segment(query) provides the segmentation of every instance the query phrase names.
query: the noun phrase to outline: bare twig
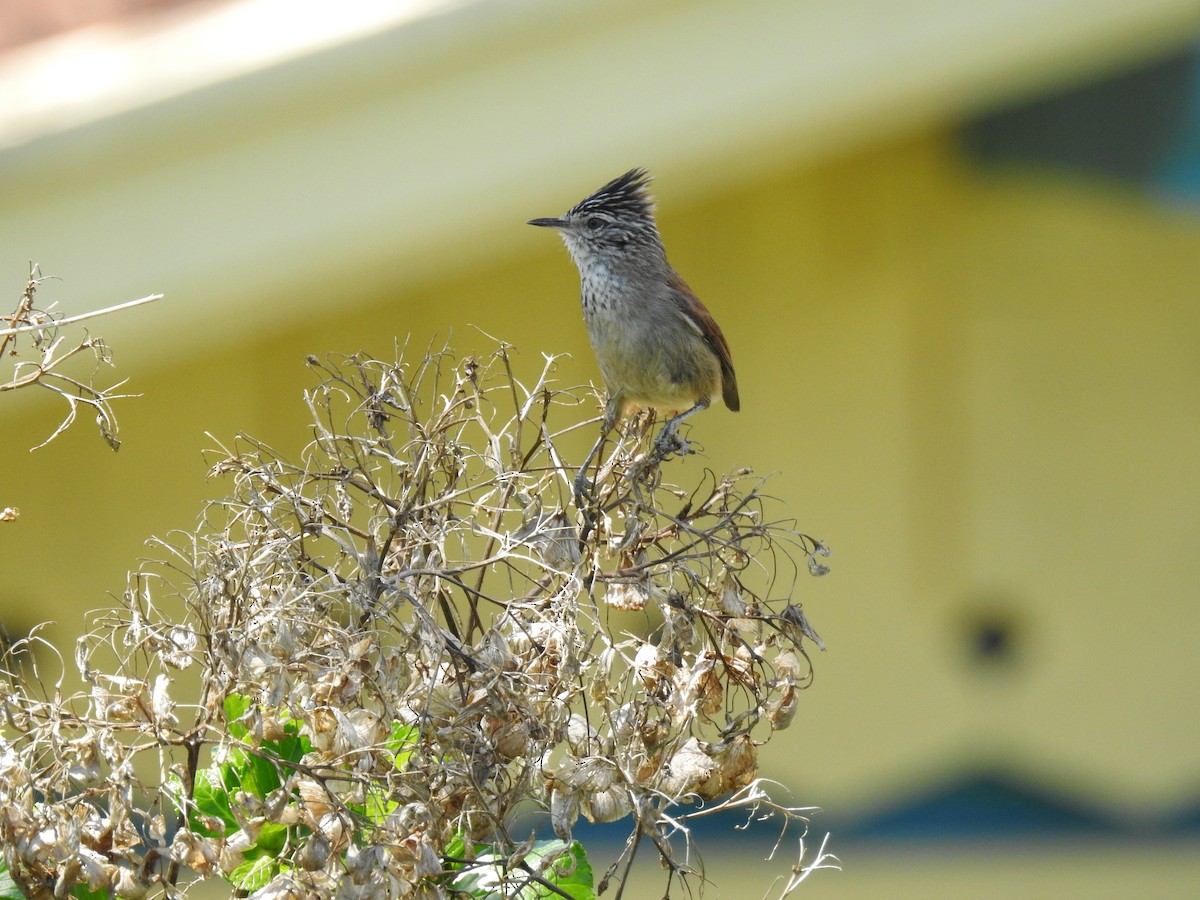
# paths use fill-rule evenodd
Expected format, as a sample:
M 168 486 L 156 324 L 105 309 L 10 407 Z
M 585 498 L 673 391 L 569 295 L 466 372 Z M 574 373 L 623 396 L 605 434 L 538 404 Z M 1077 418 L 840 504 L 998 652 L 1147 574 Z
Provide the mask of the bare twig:
M 804 861 L 807 851 L 804 838 L 799 839 L 798 861 L 792 868 L 790 875 L 785 879 L 778 895 L 778 900 L 782 900 L 793 895 L 800 886 L 804 882 L 816 871 L 824 869 L 841 870 L 840 859 L 826 850 L 831 836 L 827 833 L 822 839 L 815 858 L 809 862 Z M 780 883 L 778 878 L 774 884 Z
M 160 293 L 120 303 L 107 307 L 53 320 L 48 322 L 26 324 L 16 327 L 0 328 L 0 337 L 5 337 L 42 330 L 51 327 L 60 327 L 73 324 L 86 320 L 110 314 L 163 299 L 164 295 Z
M 162 295 L 158 294 L 67 317 L 59 317 L 34 307 L 36 290 L 45 279 L 35 264 L 31 265 L 26 287 L 13 314 L 7 317 L 8 327 L 0 328 L 0 358 L 19 357 L 18 338 L 29 335 L 37 359 L 15 361 L 10 377 L 0 381 L 0 393 L 38 385 L 59 395 L 68 405 L 67 414 L 48 438 L 31 449 L 37 449 L 52 441 L 74 422 L 81 406 L 88 407 L 94 411 L 101 436 L 113 450 L 119 449 L 118 428 L 111 402 L 135 395 L 116 393 L 125 381 L 106 387 L 97 387 L 90 378 L 86 381 L 67 375 L 63 369 L 67 362 L 84 351 L 91 351 L 98 365 L 111 364 L 111 355 L 102 338 L 86 335 L 75 343 L 69 343 L 62 329 L 86 320 L 121 311 L 161 299 Z

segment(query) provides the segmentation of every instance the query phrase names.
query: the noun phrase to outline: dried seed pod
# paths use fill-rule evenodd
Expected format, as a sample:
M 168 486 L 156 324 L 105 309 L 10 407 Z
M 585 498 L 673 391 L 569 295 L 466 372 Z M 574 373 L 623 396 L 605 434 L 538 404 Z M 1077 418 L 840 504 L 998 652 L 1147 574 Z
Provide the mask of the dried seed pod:
M 630 814 L 632 810 L 627 791 L 622 785 L 614 785 L 608 789 L 593 793 L 583 793 L 580 797 L 580 809 L 585 818 L 591 823 L 603 823 L 616 821 Z
M 681 798 L 696 791 L 699 785 L 709 779 L 718 767 L 718 763 L 709 756 L 701 742 L 697 738 L 691 737 L 671 756 L 664 769 L 664 776 L 660 783 L 660 789 L 672 798 Z
M 756 747 L 747 735 L 743 734 L 708 748 L 709 755 L 717 764 L 716 769 L 696 788 L 696 792 L 701 798 L 712 799 L 732 792 L 750 783 L 758 774 L 758 756 Z
M 632 582 L 620 581 L 610 582 L 605 593 L 605 604 L 617 610 L 638 612 L 645 608 L 651 597 L 651 593 L 644 579 Z
M 791 684 L 786 684 L 783 689 L 772 697 L 767 706 L 768 720 L 773 730 L 779 731 L 788 728 L 793 721 L 798 705 L 796 688 Z
M 550 815 L 552 827 L 556 835 L 568 844 L 571 840 L 572 827 L 579 816 L 579 796 L 577 791 L 561 785 L 556 785 L 551 792 L 550 805 Z

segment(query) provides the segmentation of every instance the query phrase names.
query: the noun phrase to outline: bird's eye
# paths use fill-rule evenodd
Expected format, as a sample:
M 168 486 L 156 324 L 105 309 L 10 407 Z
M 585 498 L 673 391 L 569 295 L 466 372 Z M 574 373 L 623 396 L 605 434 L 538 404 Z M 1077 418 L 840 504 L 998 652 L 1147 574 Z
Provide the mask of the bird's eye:
M 603 227 L 603 221 L 600 217 L 593 216 L 588 219 L 585 226 L 591 231 L 597 231 Z

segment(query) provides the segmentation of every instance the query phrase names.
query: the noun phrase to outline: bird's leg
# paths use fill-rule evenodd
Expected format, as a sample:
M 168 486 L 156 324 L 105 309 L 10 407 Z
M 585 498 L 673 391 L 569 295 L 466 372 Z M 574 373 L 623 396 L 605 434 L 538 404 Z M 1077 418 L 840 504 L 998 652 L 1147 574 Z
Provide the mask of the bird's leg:
M 665 458 L 670 452 L 677 452 L 683 457 L 691 451 L 687 442 L 676 434 L 679 424 L 692 415 L 707 408 L 710 404 L 710 399 L 702 396 L 692 407 L 672 417 L 666 421 L 654 441 L 654 452 L 661 458 Z
M 573 480 L 574 497 L 577 508 L 583 509 L 590 496 L 593 485 L 587 476 L 587 471 L 598 453 L 607 435 L 607 430 L 603 430 Z
M 573 484 L 576 507 L 583 510 L 586 501 L 590 499 L 592 484 L 587 475 L 587 471 L 596 457 L 608 435 L 615 426 L 620 410 L 620 397 L 611 397 L 606 405 L 601 427 L 601 432 L 575 477 Z

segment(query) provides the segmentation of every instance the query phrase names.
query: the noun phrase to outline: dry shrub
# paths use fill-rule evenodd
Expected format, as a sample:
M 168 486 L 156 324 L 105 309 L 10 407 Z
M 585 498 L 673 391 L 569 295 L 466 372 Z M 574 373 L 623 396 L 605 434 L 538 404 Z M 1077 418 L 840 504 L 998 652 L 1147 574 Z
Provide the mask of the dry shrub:
M 586 518 L 571 503 L 571 472 L 557 450 L 595 394 L 554 391 L 549 357 L 534 384 L 521 384 L 503 345 L 487 358 L 455 362 L 447 350 L 393 363 L 357 357 L 309 361 L 322 380 L 307 396 L 315 436 L 296 462 L 247 437 L 222 450 L 212 472 L 232 481 L 229 497 L 210 506 L 195 533 L 161 544 L 163 560 L 133 575 L 122 606 L 95 618 L 75 657 L 90 692 L 63 698 L 61 684 L 9 676 L 0 750 L 0 834 L 9 871 L 28 890 L 112 889 L 119 897 L 178 891 L 193 879 L 219 876 L 260 897 L 450 897 L 456 889 L 489 896 L 592 896 L 567 884 L 587 859 L 570 837 L 577 819 L 630 822 L 625 852 L 603 881 L 616 877 L 618 896 L 639 843 L 650 842 L 675 878 L 689 873 L 678 852 L 693 817 L 736 805 L 803 824 L 803 810 L 772 802 L 757 775 L 759 746 L 794 719 L 798 692 L 812 680 L 808 647 L 821 644 L 793 597 L 798 571 L 824 572 L 825 547 L 769 514 L 770 505 L 748 470 L 722 477 L 649 454 L 646 421 L 632 423 L 597 472 L 595 506 Z M 698 482 L 683 490 L 663 480 L 685 475 Z

